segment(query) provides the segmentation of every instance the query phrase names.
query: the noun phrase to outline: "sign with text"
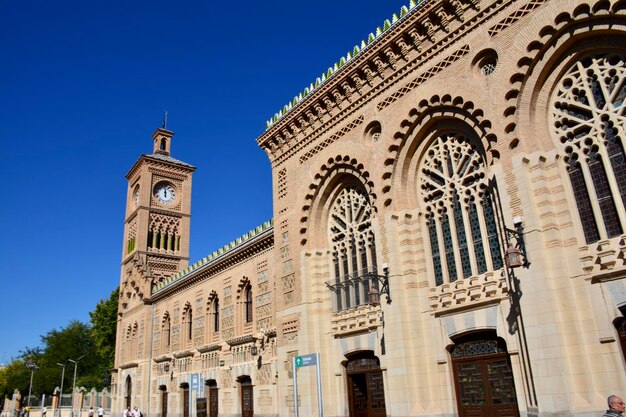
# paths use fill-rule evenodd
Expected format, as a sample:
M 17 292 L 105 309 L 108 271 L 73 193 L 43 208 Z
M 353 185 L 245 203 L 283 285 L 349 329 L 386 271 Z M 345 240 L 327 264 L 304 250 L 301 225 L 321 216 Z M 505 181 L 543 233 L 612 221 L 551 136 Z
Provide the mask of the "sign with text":
M 309 355 L 296 356 L 295 358 L 295 362 L 296 368 L 306 367 L 307 366 L 313 366 L 317 365 L 317 354 L 307 354 Z
M 317 375 L 316 376 L 317 382 L 318 404 L 318 416 L 323 417 L 323 406 L 321 384 L 321 379 L 319 361 L 319 352 L 314 354 L 311 354 L 293 357 L 292 363 L 293 381 L 294 414 L 294 417 L 299 417 L 298 393 L 297 372 L 299 368 L 311 366 L 316 366 Z

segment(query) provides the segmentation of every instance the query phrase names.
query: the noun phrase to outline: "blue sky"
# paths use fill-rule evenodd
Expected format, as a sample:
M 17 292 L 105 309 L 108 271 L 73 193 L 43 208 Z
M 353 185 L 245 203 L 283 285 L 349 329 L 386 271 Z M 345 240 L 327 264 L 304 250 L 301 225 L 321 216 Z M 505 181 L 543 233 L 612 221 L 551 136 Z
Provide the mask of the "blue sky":
M 169 112 L 168 129 L 175 131 L 171 156 L 197 166 L 193 181 L 191 236 L 191 263 L 273 217 L 271 172 L 268 158 L 254 141 L 265 130 L 265 121 L 331 66 L 409 0 L 319 0 L 314 2 L 248 1 L 29 1 L 7 0 L 0 8 L 0 120 L 2 124 L 0 178 L 2 182 L 0 201 L 0 363 L 7 363 L 26 347 L 40 346 L 40 336 L 75 319 L 86 322 L 99 299 L 106 298 L 119 282 L 127 171 L 141 154 L 152 152 L 151 133 L 160 126 L 165 109 Z

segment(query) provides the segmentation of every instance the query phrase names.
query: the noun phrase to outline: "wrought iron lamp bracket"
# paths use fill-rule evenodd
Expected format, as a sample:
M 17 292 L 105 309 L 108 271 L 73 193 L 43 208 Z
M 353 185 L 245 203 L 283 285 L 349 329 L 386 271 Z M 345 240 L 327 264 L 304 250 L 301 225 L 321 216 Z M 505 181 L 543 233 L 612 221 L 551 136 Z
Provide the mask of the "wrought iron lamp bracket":
M 522 266 L 527 269 L 530 265 L 525 245 L 523 226 L 521 222 L 516 224 L 516 229 L 505 228 L 507 248 L 505 252 L 505 258 L 508 268 L 514 268 L 518 266 Z M 508 258 L 512 253 L 510 252 L 515 252 L 520 254 L 523 259 L 521 265 L 517 265 L 513 266 L 509 264 Z M 513 240 L 515 241 L 515 246 L 510 242 Z

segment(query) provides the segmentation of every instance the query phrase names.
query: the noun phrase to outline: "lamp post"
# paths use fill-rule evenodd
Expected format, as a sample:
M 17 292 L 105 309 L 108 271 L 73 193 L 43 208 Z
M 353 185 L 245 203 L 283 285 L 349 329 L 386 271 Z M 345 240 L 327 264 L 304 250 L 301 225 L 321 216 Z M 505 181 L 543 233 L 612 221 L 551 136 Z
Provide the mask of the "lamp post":
M 27 404 L 29 411 L 30 409 L 31 393 L 32 389 L 32 385 L 34 370 L 38 369 L 38 367 L 34 362 L 30 361 L 31 362 L 25 362 L 26 367 L 31 370 L 28 399 Z
M 64 379 L 64 375 L 66 364 L 57 363 L 57 365 L 62 367 L 62 375 L 61 379 L 60 392 L 58 406 L 58 416 L 61 417 L 61 409 L 62 401 L 63 389 Z
M 86 356 L 82 354 L 82 356 L 75 360 L 71 359 L 68 359 L 68 361 L 74 363 L 75 366 L 73 380 L 72 394 L 71 415 L 70 417 L 73 417 L 74 413 L 74 398 L 75 386 L 77 369 L 77 365 L 80 360 Z

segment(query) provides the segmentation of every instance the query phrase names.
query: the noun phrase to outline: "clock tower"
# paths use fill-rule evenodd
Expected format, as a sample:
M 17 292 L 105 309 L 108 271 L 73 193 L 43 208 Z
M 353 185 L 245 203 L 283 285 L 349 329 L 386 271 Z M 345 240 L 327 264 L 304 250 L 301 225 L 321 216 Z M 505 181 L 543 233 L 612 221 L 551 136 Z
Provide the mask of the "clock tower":
M 123 308 L 129 307 L 133 300 L 142 301 L 149 297 L 153 285 L 187 267 L 189 259 L 189 242 L 192 178 L 195 167 L 172 157 L 170 154 L 173 132 L 163 128 L 157 128 L 153 134 L 153 153 L 141 156 L 126 175 L 128 183 L 122 260 L 121 283 L 121 302 Z

